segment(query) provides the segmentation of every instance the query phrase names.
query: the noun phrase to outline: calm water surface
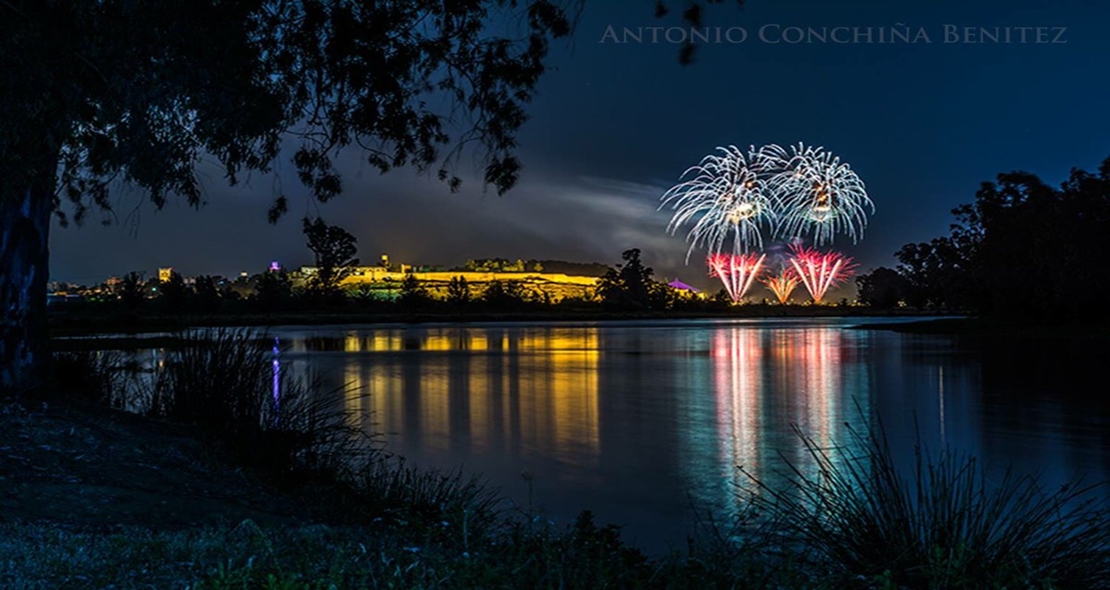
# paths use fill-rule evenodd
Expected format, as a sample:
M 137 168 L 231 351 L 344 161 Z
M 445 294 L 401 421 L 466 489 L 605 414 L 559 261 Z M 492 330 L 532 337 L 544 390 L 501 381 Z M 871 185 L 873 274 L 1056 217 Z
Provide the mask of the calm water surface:
M 813 468 L 792 426 L 824 446 L 853 445 L 849 430 L 873 427 L 880 415 L 898 459 L 911 459 L 915 431 L 929 448 L 947 447 L 980 456 L 996 474 L 1012 463 L 1020 472 L 1039 473 L 1053 486 L 1080 471 L 1093 481 L 1105 479 L 1110 468 L 1105 390 L 1095 388 L 1107 360 L 1105 352 L 1074 342 L 1017 342 L 846 329 L 867 321 L 854 318 L 615 322 L 580 324 L 477 324 L 279 328 L 272 331 L 285 349 L 281 360 L 296 371 L 320 372 L 330 387 L 348 386 L 344 401 L 351 409 L 373 412 L 370 430 L 386 434 L 389 449 L 418 464 L 481 473 L 522 509 L 529 503 L 529 487 L 521 475 L 530 472 L 532 507 L 557 523 L 568 523 L 581 509 L 590 508 L 600 521 L 625 525 L 625 537 L 652 551 L 683 544 L 695 511 L 729 515 L 737 507 L 736 486 L 749 483 L 737 466 L 774 485 L 789 460 L 804 469 Z

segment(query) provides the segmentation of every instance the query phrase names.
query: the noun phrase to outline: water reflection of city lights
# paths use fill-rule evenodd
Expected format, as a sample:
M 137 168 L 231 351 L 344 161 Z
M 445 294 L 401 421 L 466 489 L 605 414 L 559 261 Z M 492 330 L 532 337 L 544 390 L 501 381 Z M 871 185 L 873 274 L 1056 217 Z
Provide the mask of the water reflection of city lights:
M 751 473 L 760 472 L 759 435 L 762 420 L 760 400 L 762 381 L 762 353 L 757 331 L 737 328 L 727 331 L 723 330 L 715 332 L 713 338 L 713 348 L 715 360 L 713 385 L 718 402 L 718 426 L 723 455 L 727 458 L 723 465 L 730 466 L 742 466 Z
M 713 383 L 713 395 L 716 400 L 720 464 L 732 470 L 733 485 L 724 489 L 734 503 L 738 486 L 747 491 L 758 492 L 748 476 L 766 483 L 782 477 L 787 469 L 784 458 L 808 476 L 816 473 L 817 465 L 793 435 L 784 435 L 792 424 L 823 449 L 844 441 L 844 422 L 851 417 L 844 414 L 845 387 L 867 396 L 866 385 L 853 378 L 845 382 L 842 332 L 837 329 L 813 330 L 761 330 L 738 327 L 727 330 L 716 330 L 713 334 L 711 348 Z M 736 467 L 742 467 L 746 475 L 737 473 Z
M 482 452 L 497 447 L 515 447 L 576 463 L 595 457 L 598 447 L 598 345 L 596 328 L 549 328 L 507 331 L 451 327 L 420 330 L 380 330 L 370 335 L 353 333 L 344 338 L 345 352 L 399 354 L 412 350 L 421 351 L 419 356 L 391 357 L 387 362 L 375 363 L 372 356 L 353 356 L 344 366 L 344 379 L 369 402 L 369 408 L 378 424 L 404 438 L 409 445 L 431 450 L 448 451 L 454 445 L 465 445 L 470 452 Z

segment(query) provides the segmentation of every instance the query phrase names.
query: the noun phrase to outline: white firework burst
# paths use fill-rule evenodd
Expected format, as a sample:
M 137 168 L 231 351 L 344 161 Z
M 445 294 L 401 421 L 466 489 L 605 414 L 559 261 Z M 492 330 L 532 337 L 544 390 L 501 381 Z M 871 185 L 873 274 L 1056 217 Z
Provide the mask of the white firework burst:
M 787 239 L 812 237 L 814 245 L 830 244 L 837 233 L 847 234 L 855 243 L 859 240 L 867 223 L 868 208 L 873 214 L 874 206 L 867 193 L 864 183 L 849 165 L 821 147 L 808 147 L 800 143 L 788 152 L 776 144 L 760 149 L 761 159 L 765 164 L 765 170 L 776 170 L 766 182 L 769 191 L 773 193 L 778 216 L 774 234 L 777 238 Z
M 768 185 L 770 161 L 765 157 L 763 150 L 750 149 L 747 153 L 735 146 L 717 148 L 718 154 L 708 155 L 697 165 L 684 172 L 680 180 L 687 179 L 668 190 L 663 196 L 661 208 L 669 205 L 675 211 L 667 229 L 673 234 L 680 226 L 691 225 L 686 238 L 690 245 L 687 254 L 687 262 L 695 247 L 704 246 L 712 253 L 720 253 L 728 246 L 733 254 L 742 254 L 763 246 L 763 229 L 772 227 L 777 215 Z

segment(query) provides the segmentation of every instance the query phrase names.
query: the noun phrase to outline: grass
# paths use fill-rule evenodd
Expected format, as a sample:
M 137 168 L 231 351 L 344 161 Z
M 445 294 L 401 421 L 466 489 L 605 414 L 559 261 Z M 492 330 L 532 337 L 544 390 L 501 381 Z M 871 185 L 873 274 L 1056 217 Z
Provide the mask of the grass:
M 1093 589 L 1110 587 L 1110 513 L 1096 486 L 1073 481 L 1056 491 L 1046 490 L 1035 476 L 1017 476 L 1008 470 L 999 481 L 991 481 L 975 459 L 947 451 L 931 456 L 918 445 L 909 478 L 896 465 L 880 425 L 880 433 L 851 433 L 864 452 L 857 457 L 842 449 L 821 449 L 813 440 L 798 432 L 809 455 L 817 465 L 817 475 L 808 475 L 790 464 L 788 487 L 776 490 L 753 480 L 762 493 L 753 496 L 753 506 L 765 512 L 776 536 L 789 540 L 795 553 L 806 557 L 810 569 L 829 573 L 839 585 L 898 589 L 993 588 Z
M 337 402 L 358 392 L 321 390 L 317 381 L 292 375 L 287 369 L 276 364 L 272 347 L 264 335 L 251 330 L 216 328 L 183 336 L 179 347 L 167 351 L 163 367 L 156 371 L 143 397 L 146 414 L 197 426 L 220 443 L 239 463 L 277 474 L 321 474 L 328 478 L 349 478 L 348 471 L 366 461 L 376 450 L 375 444 L 361 428 L 366 416 L 349 412 Z
M 66 588 L 185 588 L 200 590 L 369 588 L 374 589 L 476 589 L 599 590 L 609 588 L 672 588 L 676 590 L 722 588 L 755 588 L 736 580 L 715 578 L 703 567 L 692 567 L 676 555 L 654 561 L 623 545 L 612 527 L 597 527 L 586 513 L 569 530 L 508 534 L 497 544 L 486 544 L 467 553 L 420 541 L 384 527 L 260 527 L 249 521 L 223 527 L 154 532 L 134 527 L 94 533 L 27 525 L 0 525 L 0 550 L 6 567 L 0 569 L 0 587 L 15 590 Z

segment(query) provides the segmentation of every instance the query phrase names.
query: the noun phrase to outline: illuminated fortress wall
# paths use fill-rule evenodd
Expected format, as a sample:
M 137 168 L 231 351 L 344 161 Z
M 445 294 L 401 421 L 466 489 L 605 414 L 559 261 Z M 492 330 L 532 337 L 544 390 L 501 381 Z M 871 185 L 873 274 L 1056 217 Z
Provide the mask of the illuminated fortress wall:
M 545 292 L 556 300 L 566 297 L 578 297 L 589 296 L 596 284 L 598 277 L 538 272 L 486 272 L 464 271 L 440 271 L 418 272 L 414 271 L 410 273 L 426 288 L 434 294 L 441 296 L 445 295 L 448 283 L 454 278 L 461 277 L 467 281 L 472 293 L 478 295 L 490 281 L 516 281 L 528 288 Z M 356 288 L 364 286 L 386 290 L 396 290 L 409 273 L 378 267 L 356 267 L 342 283 L 343 287 Z M 312 267 L 304 267 L 298 272 L 303 279 L 315 274 L 316 269 Z

